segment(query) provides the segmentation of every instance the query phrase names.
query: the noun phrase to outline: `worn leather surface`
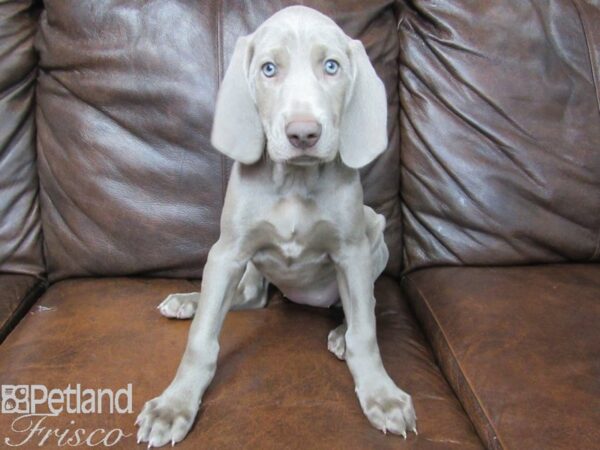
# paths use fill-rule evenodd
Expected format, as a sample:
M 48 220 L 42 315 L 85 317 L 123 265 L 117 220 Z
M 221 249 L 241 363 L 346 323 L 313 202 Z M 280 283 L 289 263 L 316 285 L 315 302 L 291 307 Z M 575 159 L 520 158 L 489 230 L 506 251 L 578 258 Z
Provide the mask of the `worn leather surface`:
M 600 264 L 582 264 L 502 268 L 437 268 L 420 270 L 404 278 L 403 285 L 425 330 L 445 374 L 464 405 L 487 446 L 496 449 L 596 449 L 600 438 L 600 346 Z
M 488 2 L 415 0 L 402 3 L 400 25 L 400 72 L 403 220 L 406 270 L 435 265 L 486 265 L 570 261 L 597 261 L 600 257 L 600 109 L 599 85 L 600 7 L 596 2 L 561 0 L 493 0 Z
M 326 350 L 327 334 L 341 319 L 329 310 L 306 307 L 285 302 L 275 292 L 267 309 L 232 312 L 226 318 L 220 341 L 221 349 L 216 376 L 204 399 L 199 419 L 188 437 L 177 448 L 321 449 L 412 448 L 416 449 L 483 448 L 473 428 L 433 360 L 433 356 L 400 293 L 399 285 L 392 278 L 383 278 L 376 284 L 378 336 L 384 362 L 391 376 L 413 396 L 418 419 L 419 436 L 410 435 L 407 440 L 391 435 L 386 436 L 371 427 L 360 410 L 348 367 Z M 53 285 L 0 348 L 0 384 L 34 383 L 63 388 L 70 383 L 92 388 L 118 388 L 133 383 L 133 414 L 61 415 L 46 422 L 46 426 L 55 428 L 82 427 L 88 430 L 120 427 L 127 433 L 134 433 L 134 420 L 144 402 L 163 391 L 174 374 L 184 348 L 190 322 L 164 319 L 155 307 L 168 293 L 197 290 L 198 282 L 179 280 L 115 278 L 109 279 L 69 280 Z M 0 433 L 6 435 L 14 416 L 0 413 Z M 133 435 L 112 448 L 128 449 L 136 448 Z M 20 435 L 11 434 L 15 443 Z M 39 448 L 32 445 L 20 448 Z
M 37 59 L 33 46 L 33 42 L 37 24 L 37 9 L 32 6 L 33 1 L 0 1 L 0 272 L 5 272 L 40 275 L 45 271 L 42 257 L 41 230 L 37 192 L 38 188 L 35 159 L 34 97 Z
M 12 329 L 26 312 L 39 295 L 45 286 L 44 282 L 35 277 L 30 275 L 14 274 L 0 274 L 0 344 Z
M 211 148 L 209 140 L 214 104 L 220 80 L 227 65 L 237 36 L 249 33 L 273 12 L 295 2 L 237 1 L 110 1 L 48 0 L 44 11 L 36 44 L 41 56 L 37 106 L 39 164 L 46 255 L 51 280 L 88 275 L 158 275 L 199 278 L 208 250 L 218 237 L 220 212 L 231 162 Z M 388 217 L 387 243 L 393 251 L 389 269 L 398 274 L 401 259 L 400 235 L 397 68 L 398 45 L 392 0 L 344 1 L 307 2 L 335 17 L 349 34 L 362 39 L 388 89 L 390 149 L 363 173 L 366 201 Z

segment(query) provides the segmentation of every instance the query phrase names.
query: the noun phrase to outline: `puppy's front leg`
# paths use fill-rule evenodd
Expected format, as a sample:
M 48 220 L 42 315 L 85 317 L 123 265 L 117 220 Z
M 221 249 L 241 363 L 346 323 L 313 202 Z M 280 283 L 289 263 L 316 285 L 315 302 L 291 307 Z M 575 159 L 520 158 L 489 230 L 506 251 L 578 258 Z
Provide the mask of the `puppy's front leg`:
M 158 397 L 146 403 L 136 422 L 139 426 L 138 435 L 138 442 L 148 442 L 148 447 L 157 447 L 181 441 L 189 431 L 199 408 L 202 396 L 214 376 L 219 348 L 218 337 L 225 315 L 230 307 L 235 290 L 241 279 L 246 261 L 241 262 L 237 251 L 232 246 L 219 241 L 210 250 L 204 271 L 198 307 L 191 326 L 186 349 L 174 379 L 164 392 Z
M 359 401 L 363 411 L 373 426 L 385 432 L 389 431 L 406 437 L 407 429 L 416 432 L 416 418 L 411 397 L 395 385 L 383 366 L 376 338 L 374 282 L 372 278 L 370 247 L 366 238 L 359 242 L 345 245 L 334 259 L 336 263 L 339 290 L 347 322 L 345 358 L 354 380 Z

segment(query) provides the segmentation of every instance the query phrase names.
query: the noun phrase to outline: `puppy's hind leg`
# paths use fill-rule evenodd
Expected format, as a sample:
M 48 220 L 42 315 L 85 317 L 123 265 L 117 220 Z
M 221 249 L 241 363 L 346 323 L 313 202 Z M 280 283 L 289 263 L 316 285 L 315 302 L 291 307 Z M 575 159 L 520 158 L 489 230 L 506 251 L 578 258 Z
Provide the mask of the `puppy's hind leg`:
M 246 309 L 256 309 L 264 307 L 267 302 L 268 283 L 251 261 L 247 265 L 246 270 L 239 284 L 231 310 Z M 183 319 L 188 319 L 193 317 L 196 311 L 200 295 L 199 291 L 189 293 L 179 293 L 171 294 L 164 299 L 157 307 L 162 315 L 168 318 Z
M 371 261 L 371 270 L 373 282 L 382 274 L 387 264 L 389 257 L 389 251 L 384 240 L 384 232 L 386 224 L 385 217 L 381 214 L 376 213 L 373 209 L 365 205 L 363 205 L 367 228 L 366 232 L 370 247 Z
M 262 308 L 267 304 L 268 282 L 261 273 L 251 261 L 249 261 L 243 276 L 237 288 L 231 309 L 233 310 L 256 309 Z
M 381 230 L 377 233 L 370 233 L 368 229 L 365 237 L 362 241 L 349 242 L 334 256 L 338 275 L 338 284 L 343 307 L 347 322 L 345 337 L 346 352 L 345 359 L 355 382 L 357 397 L 365 415 L 372 425 L 385 433 L 389 431 L 406 437 L 408 431 L 416 431 L 416 416 L 411 397 L 397 386 L 383 366 L 376 336 L 376 327 L 374 285 L 375 274 L 384 268 L 388 254 L 383 238 L 383 218 L 365 208 L 367 223 L 370 215 L 376 227 L 370 231 Z
M 369 241 L 371 253 L 371 271 L 374 282 L 384 270 L 389 257 L 389 252 L 384 240 L 383 234 L 385 227 L 385 219 L 383 215 L 375 213 L 373 209 L 367 206 L 363 206 L 367 225 L 367 229 L 366 233 Z M 328 350 L 334 354 L 339 360 L 344 360 L 346 347 L 345 336 L 347 329 L 346 319 L 342 324 L 329 332 L 328 339 Z

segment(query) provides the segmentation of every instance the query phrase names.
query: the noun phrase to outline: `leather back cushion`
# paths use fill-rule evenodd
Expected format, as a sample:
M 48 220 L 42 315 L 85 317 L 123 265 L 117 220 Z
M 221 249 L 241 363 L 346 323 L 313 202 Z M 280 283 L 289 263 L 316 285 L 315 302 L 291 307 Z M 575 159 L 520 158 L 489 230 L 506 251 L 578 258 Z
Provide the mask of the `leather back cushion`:
M 40 275 L 45 271 L 42 256 L 41 231 L 37 191 L 38 187 L 35 160 L 34 96 L 37 58 L 33 46 L 38 10 L 32 5 L 32 1 L 0 1 L 0 272 Z
M 401 97 L 402 185 L 406 269 L 443 264 L 506 264 L 560 261 L 600 260 L 600 105 L 599 90 L 600 9 L 584 1 L 496 0 L 487 2 L 415 0 L 403 5 L 400 20 L 400 93 Z
M 37 111 L 41 190 L 47 263 L 52 280 L 73 276 L 138 274 L 185 277 L 199 277 L 209 248 L 219 236 L 219 219 L 231 162 L 211 148 L 209 140 L 214 104 L 219 84 L 238 36 L 252 32 L 263 20 L 292 1 L 120 1 L 47 0 L 36 45 L 41 56 Z M 388 217 L 387 243 L 392 247 L 391 270 L 398 273 L 401 258 L 400 235 L 397 68 L 398 42 L 392 0 L 334 1 L 306 2 L 337 19 L 349 34 L 363 40 L 380 76 L 384 79 L 390 101 L 389 116 L 390 148 L 378 161 L 363 171 L 366 201 Z

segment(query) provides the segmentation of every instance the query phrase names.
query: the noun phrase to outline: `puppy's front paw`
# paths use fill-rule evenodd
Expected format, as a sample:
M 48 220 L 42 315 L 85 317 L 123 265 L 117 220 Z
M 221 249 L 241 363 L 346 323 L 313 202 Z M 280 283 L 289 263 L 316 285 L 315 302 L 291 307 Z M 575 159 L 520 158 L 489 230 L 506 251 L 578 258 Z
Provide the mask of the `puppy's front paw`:
M 166 297 L 157 307 L 162 315 L 169 318 L 184 319 L 192 318 L 194 315 L 197 308 L 200 294 L 196 292 L 192 293 L 182 293 L 172 294 Z
M 374 427 L 386 433 L 389 431 L 395 434 L 402 435 L 405 439 L 409 430 L 417 433 L 416 426 L 416 416 L 410 395 L 398 388 L 391 380 L 364 386 L 356 389 L 356 392 L 363 411 L 370 422 Z
M 153 447 L 160 447 L 168 443 L 174 444 L 181 441 L 188 433 L 193 423 L 195 417 L 198 410 L 198 406 L 194 406 L 186 399 L 181 399 L 164 394 L 147 402 L 144 406 L 136 421 L 136 425 L 140 427 L 137 434 L 137 442 L 148 442 L 148 448 Z

